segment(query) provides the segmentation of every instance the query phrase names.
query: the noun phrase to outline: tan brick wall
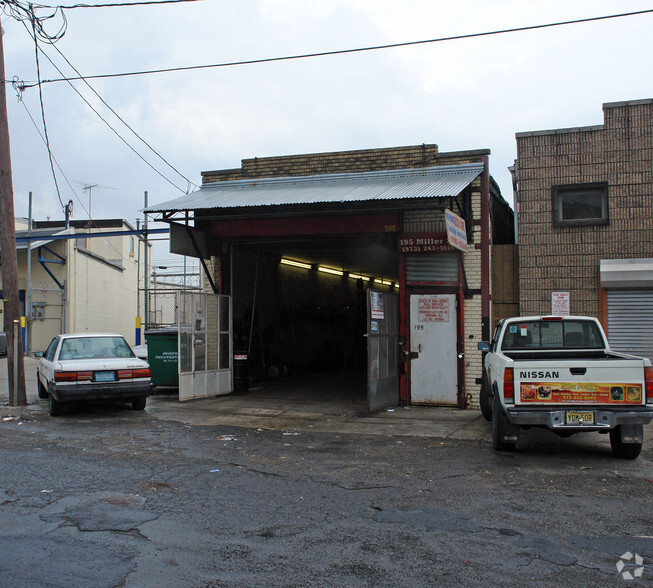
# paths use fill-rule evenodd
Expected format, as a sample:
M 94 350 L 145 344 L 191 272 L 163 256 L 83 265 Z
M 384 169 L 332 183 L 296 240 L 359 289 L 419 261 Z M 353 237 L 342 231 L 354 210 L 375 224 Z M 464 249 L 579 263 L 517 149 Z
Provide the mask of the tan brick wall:
M 570 291 L 572 314 L 599 316 L 599 265 L 601 259 L 653 257 L 653 99 L 604 105 L 604 124 L 600 126 L 517 134 L 517 153 L 520 278 L 520 315 L 551 313 L 551 291 Z M 551 189 L 555 185 L 576 184 L 593 182 L 608 182 L 609 225 L 572 227 L 553 227 Z
M 489 154 L 489 150 L 478 150 L 440 154 L 436 144 L 424 144 L 422 145 L 347 151 L 243 159 L 240 169 L 219 170 L 202 172 L 203 184 L 214 182 L 253 178 L 294 176 L 377 171 L 382 170 L 405 169 L 438 165 L 452 165 L 480 161 L 480 156 Z

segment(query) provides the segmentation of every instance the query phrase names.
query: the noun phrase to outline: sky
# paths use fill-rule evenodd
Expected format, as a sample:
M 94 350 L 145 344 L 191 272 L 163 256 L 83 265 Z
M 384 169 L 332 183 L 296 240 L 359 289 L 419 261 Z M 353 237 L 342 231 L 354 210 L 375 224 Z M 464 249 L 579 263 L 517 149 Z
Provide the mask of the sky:
M 509 169 L 516 156 L 515 132 L 603 124 L 602 103 L 653 98 L 650 58 L 653 53 L 653 13 L 543 29 L 373 51 L 277 62 L 88 80 L 96 95 L 81 81 L 43 83 L 42 104 L 62 202 L 74 201 L 72 219 L 124 218 L 134 225 L 141 218 L 146 190 L 150 206 L 179 197 L 201 183 L 201 171 L 239 167 L 244 158 L 435 143 L 442 152 L 490 148 L 490 171 L 508 202 L 513 203 Z M 641 0 L 458 0 L 207 0 L 190 3 L 66 9 L 66 31 L 57 43 L 39 45 L 66 77 L 78 76 L 64 58 L 83 76 L 245 61 L 441 38 L 653 9 L 653 2 Z M 64 211 L 55 187 L 45 143 L 38 86 L 18 91 L 6 84 L 16 216 L 28 216 L 28 192 L 33 192 L 34 219 L 64 219 Z M 37 79 L 34 43 L 25 26 L 6 12 L 2 16 L 6 79 L 33 83 Z M 41 80 L 60 79 L 61 75 L 42 53 L 39 59 Z M 160 242 L 154 251 L 154 264 L 180 263 Z M 64 21 L 58 13 L 43 24 L 47 33 L 56 34 Z M 106 102 L 153 150 L 140 140 L 105 106 Z M 53 11 L 42 9 L 36 15 L 47 16 Z M 97 114 L 78 95 L 83 95 Z

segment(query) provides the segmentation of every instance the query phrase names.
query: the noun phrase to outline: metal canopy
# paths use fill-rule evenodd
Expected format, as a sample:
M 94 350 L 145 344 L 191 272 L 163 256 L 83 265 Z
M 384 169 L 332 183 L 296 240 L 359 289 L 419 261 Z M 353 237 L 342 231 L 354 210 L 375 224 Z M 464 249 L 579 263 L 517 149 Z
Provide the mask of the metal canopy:
M 145 209 L 146 213 L 176 212 L 209 209 L 294 205 L 321 203 L 340 203 L 389 200 L 456 197 L 483 171 L 483 162 L 451 166 L 444 166 L 399 170 L 277 178 L 270 178 L 217 182 L 204 185 L 198 190 L 185 196 Z

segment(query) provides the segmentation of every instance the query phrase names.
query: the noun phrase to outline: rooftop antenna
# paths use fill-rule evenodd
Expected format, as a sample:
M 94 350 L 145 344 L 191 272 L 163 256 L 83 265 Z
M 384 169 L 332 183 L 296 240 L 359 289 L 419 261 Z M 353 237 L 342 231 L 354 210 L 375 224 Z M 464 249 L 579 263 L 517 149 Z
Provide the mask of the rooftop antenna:
M 88 192 L 89 203 L 88 206 L 88 210 L 89 226 L 91 225 L 92 217 L 91 211 L 92 199 L 92 190 L 97 189 L 106 190 L 104 189 L 113 190 L 117 189 L 112 187 L 101 185 L 96 183 L 82 182 L 78 181 L 76 183 L 82 186 L 84 192 Z

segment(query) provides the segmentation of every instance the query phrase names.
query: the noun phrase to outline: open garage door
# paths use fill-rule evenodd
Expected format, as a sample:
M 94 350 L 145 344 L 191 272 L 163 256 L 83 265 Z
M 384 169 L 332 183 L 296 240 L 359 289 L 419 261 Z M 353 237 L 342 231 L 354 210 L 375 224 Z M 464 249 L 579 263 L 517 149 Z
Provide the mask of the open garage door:
M 368 290 L 368 325 L 366 335 L 368 339 L 368 363 L 367 400 L 369 412 L 374 412 L 388 407 L 399 406 L 399 364 L 398 360 L 399 344 L 398 313 L 397 295 L 393 293 Z
M 232 317 L 231 300 L 230 296 L 191 292 L 178 292 L 178 334 L 179 401 L 197 398 L 229 394 L 233 391 L 232 364 Z

